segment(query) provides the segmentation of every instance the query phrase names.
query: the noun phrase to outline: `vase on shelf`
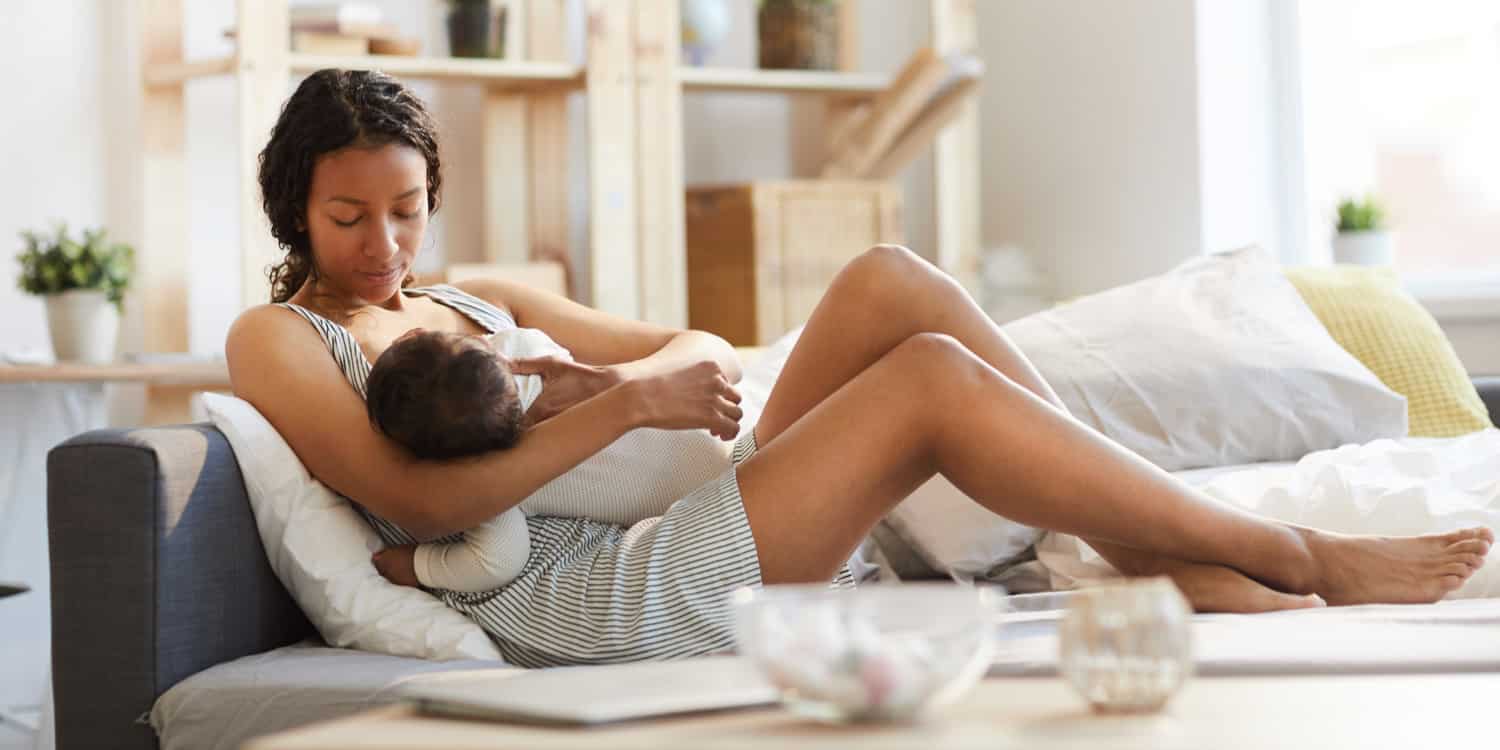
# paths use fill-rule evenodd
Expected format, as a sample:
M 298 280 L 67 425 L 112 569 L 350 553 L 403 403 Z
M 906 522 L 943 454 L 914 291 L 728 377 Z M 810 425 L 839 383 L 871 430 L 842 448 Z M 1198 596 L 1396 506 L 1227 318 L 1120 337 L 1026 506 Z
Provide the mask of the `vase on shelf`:
M 1394 248 L 1393 237 L 1388 230 L 1343 231 L 1335 233 L 1332 242 L 1334 263 L 1373 266 L 1392 265 L 1394 258 Z
M 728 35 L 731 24 L 731 18 L 727 0 L 681 0 L 681 41 L 687 64 L 701 67 Z
M 831 70 L 836 69 L 839 41 L 837 0 L 763 0 L 758 11 L 758 59 L 760 68 L 771 69 Z
M 119 313 L 114 303 L 109 300 L 106 291 L 75 289 L 46 296 L 47 319 L 54 353 L 57 360 L 93 363 L 107 363 L 114 361 L 116 341 L 119 325 Z
M 472 58 L 503 58 L 506 21 L 506 6 L 492 7 L 490 0 L 448 0 L 449 9 L 446 21 L 451 55 L 455 57 Z

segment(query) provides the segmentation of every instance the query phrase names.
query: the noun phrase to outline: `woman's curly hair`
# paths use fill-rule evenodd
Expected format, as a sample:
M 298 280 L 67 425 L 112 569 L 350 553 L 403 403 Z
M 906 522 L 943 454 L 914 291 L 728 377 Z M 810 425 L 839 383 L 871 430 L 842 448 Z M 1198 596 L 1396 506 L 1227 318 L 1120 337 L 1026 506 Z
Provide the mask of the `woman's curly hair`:
M 306 77 L 285 104 L 260 156 L 258 176 L 264 209 L 274 237 L 286 254 L 282 262 L 269 268 L 272 303 L 288 300 L 310 276 L 317 277 L 305 218 L 314 166 L 321 156 L 350 146 L 375 148 L 396 142 L 412 147 L 425 158 L 427 169 L 427 199 L 429 215 L 439 209 L 441 178 L 436 124 L 419 98 L 397 80 L 379 71 L 322 69 Z M 409 275 L 402 286 L 413 282 Z

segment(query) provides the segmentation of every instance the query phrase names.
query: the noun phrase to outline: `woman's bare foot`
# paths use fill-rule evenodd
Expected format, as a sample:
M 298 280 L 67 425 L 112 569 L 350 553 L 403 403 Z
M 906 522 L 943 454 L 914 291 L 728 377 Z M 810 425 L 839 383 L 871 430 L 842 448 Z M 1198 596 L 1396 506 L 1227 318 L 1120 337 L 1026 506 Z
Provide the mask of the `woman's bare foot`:
M 1460 586 L 1480 567 L 1494 540 L 1494 533 L 1486 527 L 1477 527 L 1453 532 L 1412 537 L 1349 536 L 1298 528 L 1319 568 L 1310 589 L 1331 605 L 1378 603 L 1428 603 L 1437 601 Z
M 1236 570 L 1219 565 L 1183 564 L 1165 572 L 1183 593 L 1196 612 L 1241 613 L 1253 613 L 1326 606 L 1324 600 L 1316 594 L 1300 595 L 1277 591 L 1251 579 Z

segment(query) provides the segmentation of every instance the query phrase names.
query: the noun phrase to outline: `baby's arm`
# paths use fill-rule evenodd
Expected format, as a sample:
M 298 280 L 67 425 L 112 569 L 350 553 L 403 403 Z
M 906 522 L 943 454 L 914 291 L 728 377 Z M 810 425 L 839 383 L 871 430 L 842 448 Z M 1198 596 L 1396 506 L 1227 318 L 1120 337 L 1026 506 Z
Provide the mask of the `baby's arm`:
M 518 508 L 513 508 L 465 532 L 461 541 L 452 543 L 430 543 L 417 545 L 412 559 L 415 577 L 424 587 L 466 592 L 490 591 L 507 584 L 519 574 L 530 555 L 529 534 L 524 513 Z

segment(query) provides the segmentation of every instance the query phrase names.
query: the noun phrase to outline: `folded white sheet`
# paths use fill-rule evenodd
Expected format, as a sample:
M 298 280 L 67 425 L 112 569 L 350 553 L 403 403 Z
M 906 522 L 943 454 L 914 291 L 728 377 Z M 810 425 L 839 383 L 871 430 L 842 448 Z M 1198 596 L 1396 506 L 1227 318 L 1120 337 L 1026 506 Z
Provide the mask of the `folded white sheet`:
M 1473 525 L 1486 525 L 1500 532 L 1500 430 L 1491 429 L 1449 439 L 1414 438 L 1383 440 L 1312 453 L 1295 463 L 1253 465 L 1236 470 L 1220 469 L 1207 472 L 1184 472 L 1179 476 L 1215 498 L 1276 519 L 1343 533 L 1406 535 L 1445 531 Z M 1051 574 L 1054 588 L 1067 589 L 1118 576 L 1117 572 L 1084 543 L 1071 535 L 1047 534 L 1038 545 L 1038 558 Z M 1478 572 L 1446 599 L 1500 597 L 1500 554 L 1492 554 Z

